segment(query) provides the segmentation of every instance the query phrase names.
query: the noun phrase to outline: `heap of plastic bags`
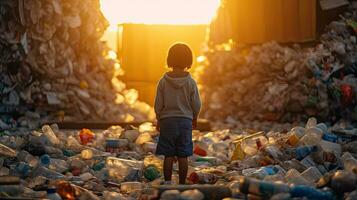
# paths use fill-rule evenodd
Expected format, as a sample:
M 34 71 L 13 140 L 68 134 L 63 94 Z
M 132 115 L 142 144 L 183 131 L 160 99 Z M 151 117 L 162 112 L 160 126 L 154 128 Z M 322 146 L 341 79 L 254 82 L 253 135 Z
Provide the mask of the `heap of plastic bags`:
M 356 141 L 357 129 L 346 123 L 340 123 L 330 127 L 323 123 L 317 123 L 316 118 L 310 118 L 305 126 L 297 126 L 286 132 L 282 131 L 254 132 L 235 129 L 209 132 L 193 131 L 194 155 L 189 157 L 188 186 L 178 186 L 178 165 L 174 164 L 173 186 L 168 190 L 161 193 L 161 199 L 187 199 L 200 200 L 205 197 L 209 199 L 214 197 L 204 190 L 205 186 L 191 184 L 207 184 L 227 188 L 225 196 L 241 199 L 257 197 L 279 199 L 301 198 L 316 199 L 355 199 L 357 191 L 357 145 Z M 163 157 L 154 155 L 158 139 L 158 133 L 151 123 L 143 123 L 138 128 L 114 126 L 104 131 L 92 131 L 88 129 L 73 131 L 59 130 L 56 125 L 45 125 L 41 129 L 27 133 L 8 132 L 0 138 L 0 195 L 43 198 L 55 196 L 65 199 L 132 199 L 158 197 L 157 189 L 163 181 Z M 216 197 L 224 192 L 216 190 Z M 179 192 L 174 189 L 187 188 Z
M 357 63 L 356 26 L 357 14 L 356 9 L 342 15 L 342 20 L 332 22 L 321 37 L 317 45 L 312 48 L 302 48 L 297 45 L 289 46 L 271 42 L 259 45 L 250 46 L 231 42 L 206 49 L 204 55 L 197 60 L 201 63 L 195 72 L 199 82 L 204 104 L 203 116 L 209 119 L 218 120 L 223 120 L 229 123 L 236 124 L 238 120 L 246 124 L 251 121 L 298 122 L 304 121 L 310 116 L 316 116 L 321 120 L 335 122 L 342 118 L 353 121 L 357 121 Z
M 78 0 L 40 0 L 36 1 L 16 0 L 5 0 L 0 2 L 0 111 L 0 129 L 6 129 L 20 125 L 32 128 L 38 126 L 40 119 L 45 119 L 49 115 L 50 119 L 63 120 L 105 120 L 130 122 L 147 120 L 152 114 L 150 107 L 144 103 L 137 101 L 138 91 L 125 89 L 125 84 L 119 80 L 123 73 L 115 54 L 100 39 L 108 24 L 100 10 L 99 0 L 85 2 Z

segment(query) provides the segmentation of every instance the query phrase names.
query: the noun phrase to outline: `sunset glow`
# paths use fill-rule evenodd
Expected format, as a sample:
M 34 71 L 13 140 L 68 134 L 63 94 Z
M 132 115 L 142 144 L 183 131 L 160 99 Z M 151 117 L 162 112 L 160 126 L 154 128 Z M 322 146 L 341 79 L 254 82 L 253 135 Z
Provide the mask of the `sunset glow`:
M 214 16 L 219 5 L 220 0 L 101 0 L 101 8 L 105 16 L 110 23 L 111 27 L 115 27 L 117 24 L 124 23 L 160 24 L 208 24 Z

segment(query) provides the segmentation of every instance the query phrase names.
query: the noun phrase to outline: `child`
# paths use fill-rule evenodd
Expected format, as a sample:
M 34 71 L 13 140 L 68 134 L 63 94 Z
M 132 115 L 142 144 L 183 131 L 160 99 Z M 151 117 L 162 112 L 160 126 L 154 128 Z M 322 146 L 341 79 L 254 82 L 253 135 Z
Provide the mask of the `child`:
M 177 158 L 179 166 L 179 184 L 185 184 L 188 168 L 188 161 L 187 157 L 191 156 L 193 153 L 192 132 L 192 128 L 196 128 L 198 115 L 201 107 L 201 102 L 196 82 L 186 70 L 190 68 L 192 64 L 192 50 L 185 44 L 181 43 L 177 43 L 170 47 L 167 58 L 167 66 L 172 69 L 172 71 L 165 73 L 158 83 L 155 104 L 155 110 L 157 121 L 157 130 L 160 131 L 160 135 L 156 153 L 157 154 L 165 156 L 163 170 L 164 168 L 164 174 L 165 184 L 171 184 L 172 169 L 174 160 Z

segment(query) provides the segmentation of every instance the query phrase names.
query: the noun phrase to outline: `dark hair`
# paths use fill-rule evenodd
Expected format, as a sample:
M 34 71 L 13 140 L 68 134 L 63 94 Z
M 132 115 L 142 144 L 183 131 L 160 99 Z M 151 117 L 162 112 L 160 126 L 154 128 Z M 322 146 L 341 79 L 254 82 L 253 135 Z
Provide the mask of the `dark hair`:
M 192 52 L 190 48 L 187 44 L 181 43 L 175 43 L 175 44 L 171 46 L 168 52 L 167 61 L 167 66 L 171 68 L 188 68 L 188 70 L 191 66 L 193 61 L 193 57 Z

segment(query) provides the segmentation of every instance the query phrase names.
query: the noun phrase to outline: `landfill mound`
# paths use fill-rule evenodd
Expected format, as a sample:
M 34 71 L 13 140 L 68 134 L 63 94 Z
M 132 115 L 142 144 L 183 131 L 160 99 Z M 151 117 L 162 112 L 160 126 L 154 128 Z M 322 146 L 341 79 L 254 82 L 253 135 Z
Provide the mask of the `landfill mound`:
M 136 128 L 131 126 L 124 127 L 114 126 L 106 130 L 93 131 L 88 129 L 76 130 L 59 130 L 57 125 L 45 125 L 39 130 L 30 132 L 16 133 L 12 132 L 0 137 L 0 197 L 28 197 L 35 198 L 76 199 L 155 199 L 170 200 L 189 199 L 193 200 L 212 199 L 221 199 L 225 197 L 232 197 L 238 199 L 291 199 L 295 198 L 312 199 L 356 199 L 357 191 L 357 145 L 356 141 L 357 129 L 346 123 L 340 123 L 330 127 L 323 123 L 317 123 L 316 118 L 310 118 L 304 126 L 297 126 L 286 132 L 280 131 L 259 132 L 243 131 L 236 129 L 207 132 L 193 131 L 194 155 L 189 158 L 189 167 L 187 179 L 188 185 L 178 185 L 177 162 L 174 166 L 173 185 L 160 186 L 163 181 L 163 157 L 154 155 L 159 135 L 152 123 L 145 123 Z
M 203 116 L 214 121 L 223 121 L 227 123 L 236 124 L 240 121 L 244 124 L 248 124 L 252 121 L 263 121 L 284 123 L 289 122 L 303 122 L 310 116 L 314 116 L 323 121 L 335 122 L 341 119 L 357 121 L 357 63 L 356 26 L 357 14 L 355 9 L 344 14 L 342 20 L 334 21 L 326 28 L 326 32 L 321 36 L 316 46 L 311 48 L 303 48 L 296 44 L 288 46 L 272 42 L 256 45 L 247 45 L 231 42 L 211 47 L 207 47 L 202 57 L 198 59 L 200 63 L 195 73 L 199 83 L 203 101 Z
M 130 122 L 135 121 L 144 121 L 152 117 L 152 110 L 147 104 L 137 101 L 137 91 L 130 89 L 125 89 L 125 84 L 119 79 L 123 72 L 114 52 L 109 49 L 100 39 L 108 24 L 100 10 L 99 0 L 88 1 L 72 0 L 41 0 L 35 1 L 15 0 L 2 0 L 0 4 L 0 87 L 0 129 L 6 129 L 18 126 L 24 126 L 30 128 L 38 127 L 40 122 L 52 119 L 69 121 L 88 120 L 104 120 Z

